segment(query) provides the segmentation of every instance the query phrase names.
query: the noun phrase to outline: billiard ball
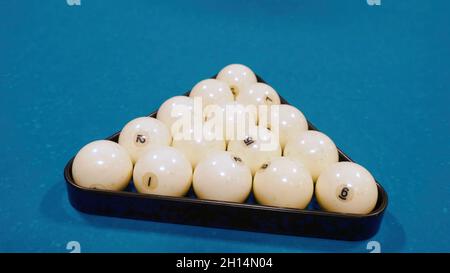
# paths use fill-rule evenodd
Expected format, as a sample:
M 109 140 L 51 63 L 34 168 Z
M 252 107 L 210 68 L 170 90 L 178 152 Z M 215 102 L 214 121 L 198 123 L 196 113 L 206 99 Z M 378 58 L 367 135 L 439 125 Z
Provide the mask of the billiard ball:
M 279 105 L 278 111 L 271 111 L 272 116 L 268 117 L 268 124 L 270 129 L 274 132 L 278 130 L 280 142 L 281 147 L 284 148 L 289 139 L 295 138 L 299 133 L 303 132 L 308 130 L 308 124 L 306 119 L 302 112 L 293 106 L 285 104 L 281 104 L 283 105 Z M 279 126 L 276 128 L 274 127 Z
M 198 136 L 195 135 L 195 128 L 190 128 L 188 138 L 181 138 L 173 140 L 172 146 L 182 152 L 194 167 L 196 166 L 198 162 L 212 152 L 219 151 L 225 151 L 226 147 L 226 143 L 223 137 L 223 133 L 221 131 L 220 135 L 216 135 L 216 132 L 212 130 L 212 127 L 203 125 L 202 131 L 198 132 Z
M 250 133 L 243 139 L 230 140 L 228 144 L 227 150 L 241 158 L 245 164 L 249 166 L 253 174 L 266 162 L 271 160 L 274 157 L 281 156 L 282 152 L 277 136 L 265 127 L 257 126 L 251 128 Z
M 156 118 L 164 123 L 172 134 L 173 130 L 172 125 L 178 120 L 184 116 L 190 115 L 192 118 L 194 110 L 194 101 L 192 98 L 185 96 L 176 96 L 167 100 L 162 104 L 158 110 Z
M 191 91 L 189 97 L 198 97 L 202 98 L 202 103 L 203 107 L 205 107 L 212 104 L 217 105 L 232 102 L 234 101 L 234 97 L 232 92 L 227 83 L 216 79 L 207 79 L 201 81 L 194 86 Z
M 339 157 L 337 148 L 333 141 L 329 137 L 322 133 L 317 131 L 309 130 L 300 133 L 288 141 L 284 149 L 284 156 L 295 158 L 303 163 L 307 167 L 311 174 L 314 181 L 316 181 L 320 174 L 333 163 L 338 162 Z
M 85 145 L 75 156 L 72 167 L 72 173 L 75 183 L 83 187 L 106 190 L 114 190 L 119 191 L 124 189 L 128 185 L 131 178 L 133 166 L 131 159 L 125 148 L 112 141 L 106 140 L 98 140 Z
M 319 177 L 316 184 L 316 198 L 321 208 L 327 211 L 343 213 L 364 214 L 370 213 L 376 205 L 378 197 L 378 189 L 374 178 L 365 168 L 355 163 L 349 162 L 339 162 L 332 165 L 323 172 Z
M 254 178 L 253 189 L 257 202 L 263 205 L 291 208 L 303 209 L 307 207 L 313 195 L 314 190 L 314 186 L 312 178 L 306 167 L 297 160 L 285 157 L 277 157 L 264 164 L 257 171 Z
M 268 105 L 266 106 L 275 105 L 280 105 L 280 98 L 277 92 L 270 86 L 264 83 L 257 82 L 250 85 L 246 86 L 242 89 L 240 91 L 236 98 L 237 102 L 244 105 Z
M 139 117 L 127 123 L 122 130 L 119 137 L 118 143 L 126 149 L 131 157 L 134 164 L 140 156 L 148 149 L 155 146 L 169 146 L 171 143 L 172 137 L 166 125 L 161 121 L 151 117 Z
M 136 190 L 141 193 L 181 197 L 185 195 L 188 191 L 192 182 L 192 166 L 184 155 L 179 151 L 172 147 L 162 146 L 151 148 L 141 156 L 135 165 L 133 173 L 133 179 Z
M 223 134 L 226 141 L 237 139 L 241 136 L 241 139 L 248 134 L 250 128 L 255 126 L 257 122 L 257 110 L 255 106 L 251 105 L 245 106 L 234 101 L 234 102 L 224 104 L 216 105 L 210 105 L 205 108 L 203 113 L 205 121 L 213 123 L 222 128 Z
M 195 193 L 198 198 L 202 199 L 217 200 L 222 201 L 237 202 L 241 203 L 245 201 L 251 191 L 252 183 L 252 176 L 249 167 L 245 165 L 239 157 L 229 152 L 222 151 L 213 153 L 199 162 L 194 171 L 193 180 L 193 188 Z
M 243 88 L 247 86 L 257 82 L 257 79 L 253 71 L 248 67 L 244 65 L 240 64 L 230 64 L 222 69 L 218 74 L 216 78 L 217 79 L 225 82 L 229 85 L 231 90 L 236 97 Z

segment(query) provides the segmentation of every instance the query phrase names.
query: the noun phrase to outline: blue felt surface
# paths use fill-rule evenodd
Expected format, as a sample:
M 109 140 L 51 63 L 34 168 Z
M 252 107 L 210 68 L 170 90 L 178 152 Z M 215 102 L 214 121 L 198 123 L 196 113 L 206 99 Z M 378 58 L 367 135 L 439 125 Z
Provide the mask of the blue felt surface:
M 41 251 L 66 252 L 66 242 L 79 241 L 83 252 L 104 251 L 168 251 L 207 252 L 214 251 L 291 252 L 366 252 L 366 242 L 346 242 L 186 226 L 85 215 L 74 210 L 68 202 L 62 173 L 65 163 L 78 149 L 91 140 L 102 138 L 120 129 L 127 121 L 156 109 L 167 98 L 185 91 L 198 81 L 215 73 L 226 64 L 237 62 L 249 65 L 293 104 L 300 108 L 313 123 L 334 139 L 337 144 L 356 161 L 367 167 L 389 192 L 390 203 L 379 233 L 372 239 L 381 243 L 381 251 L 450 251 L 450 182 L 449 112 L 450 46 L 450 1 L 398 0 L 382 0 L 382 6 L 368 6 L 365 0 L 339 1 L 328 0 L 246 1 L 157 1 L 81 0 L 82 6 L 68 6 L 65 0 L 39 1 L 0 1 L 0 135 L 0 251 Z

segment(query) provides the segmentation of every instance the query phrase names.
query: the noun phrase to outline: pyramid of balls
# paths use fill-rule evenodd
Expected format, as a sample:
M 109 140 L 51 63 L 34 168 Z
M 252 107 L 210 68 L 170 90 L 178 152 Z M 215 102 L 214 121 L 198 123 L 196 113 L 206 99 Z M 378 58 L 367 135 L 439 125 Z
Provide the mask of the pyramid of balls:
M 299 209 L 306 209 L 314 194 L 321 209 L 334 212 L 360 214 L 370 213 L 376 205 L 378 192 L 376 183 L 372 175 L 363 167 L 353 162 L 340 162 L 337 148 L 333 141 L 321 132 L 309 130 L 307 120 L 300 110 L 291 105 L 281 104 L 277 92 L 269 85 L 258 82 L 254 72 L 246 66 L 238 64 L 227 65 L 220 71 L 215 79 L 205 79 L 196 84 L 188 96 L 176 96 L 169 99 L 161 105 L 155 117 L 139 117 L 127 123 L 121 131 L 118 143 L 107 140 L 100 140 L 89 143 L 78 152 L 73 162 L 72 172 L 75 183 L 83 187 L 117 191 L 125 190 L 132 179 L 135 189 L 140 193 L 180 197 L 185 196 L 192 186 L 197 198 L 240 203 L 245 202 L 252 191 L 259 205 Z M 171 129 L 173 125 L 182 114 L 177 115 L 177 106 L 185 106 L 185 109 L 193 109 L 196 97 L 201 97 L 203 106 L 216 105 L 221 109 L 231 106 L 243 111 L 247 105 L 280 105 L 276 114 L 278 121 L 278 142 L 270 149 L 261 149 L 262 145 L 269 142 L 274 137 L 270 121 L 264 127 L 257 122 L 262 119 L 257 112 L 244 115 L 251 126 L 255 126 L 257 134 L 240 139 L 227 135 L 222 138 L 193 137 L 186 139 L 173 138 Z M 235 126 L 237 116 L 227 116 L 223 126 Z M 204 123 L 208 122 L 209 113 L 206 109 Z

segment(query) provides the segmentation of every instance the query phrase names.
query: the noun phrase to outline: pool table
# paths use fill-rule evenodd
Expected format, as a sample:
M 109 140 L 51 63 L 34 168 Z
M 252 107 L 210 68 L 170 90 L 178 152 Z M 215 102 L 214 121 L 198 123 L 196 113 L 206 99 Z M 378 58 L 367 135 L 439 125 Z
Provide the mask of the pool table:
M 72 0 L 21 0 L 0 2 L 0 161 L 0 252 L 240 252 L 372 252 L 450 252 L 450 86 L 450 0 L 396 0 L 369 1 L 365 0 L 338 1 L 328 0 L 175 1 Z M 93 140 L 104 138 L 121 129 L 128 120 L 151 113 L 167 98 L 183 93 L 200 81 L 213 75 L 229 63 L 242 63 L 249 66 L 327 135 L 354 160 L 367 168 L 389 193 L 389 204 L 379 231 L 371 240 L 352 242 L 201 227 L 90 215 L 79 212 L 69 204 L 63 173 L 66 162 L 84 145 Z

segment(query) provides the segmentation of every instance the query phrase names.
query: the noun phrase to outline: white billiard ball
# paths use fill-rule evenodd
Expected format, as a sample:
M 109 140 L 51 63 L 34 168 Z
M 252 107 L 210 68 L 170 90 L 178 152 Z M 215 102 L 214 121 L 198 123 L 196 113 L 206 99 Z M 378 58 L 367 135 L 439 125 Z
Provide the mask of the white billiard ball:
M 339 162 L 334 164 L 324 171 L 319 177 L 316 184 L 316 198 L 321 208 L 327 211 L 343 213 L 364 214 L 370 213 L 376 205 L 378 197 L 378 191 L 376 182 L 372 175 L 363 167 L 355 163 L 349 162 Z
M 203 107 L 205 107 L 212 104 L 216 105 L 228 103 L 234 101 L 234 97 L 232 92 L 228 84 L 222 81 L 215 79 L 207 79 L 201 81 L 194 86 L 191 91 L 189 97 L 198 97 L 202 98 L 202 103 Z
M 75 183 L 86 188 L 92 188 L 106 190 L 123 190 L 129 183 L 132 175 L 133 165 L 131 160 L 125 148 L 112 141 L 106 140 L 97 140 L 86 145 L 76 154 L 72 167 L 72 173 Z
M 338 162 L 339 157 L 337 148 L 333 141 L 329 137 L 322 133 L 317 131 L 309 130 L 300 133 L 288 141 L 284 149 L 284 156 L 291 157 L 300 161 L 307 167 L 311 174 L 314 181 L 316 181 L 320 174 L 327 168 L 334 163 Z
M 207 106 L 204 110 L 203 114 L 204 120 L 211 123 L 215 123 L 217 127 L 221 127 L 225 140 L 227 141 L 235 139 L 239 139 L 240 135 L 242 140 L 248 133 L 250 128 L 256 126 L 257 120 L 257 108 L 253 105 L 245 106 L 234 101 L 234 102 L 224 104 Z
M 161 121 L 151 117 L 139 117 L 127 123 L 122 130 L 119 137 L 118 143 L 127 150 L 134 164 L 140 156 L 151 147 L 160 146 L 169 146 L 171 143 L 172 137 L 166 125 Z
M 285 104 L 281 104 L 283 105 L 279 105 L 278 111 L 272 111 L 272 116 L 268 117 L 268 124 L 270 129 L 274 132 L 278 130 L 280 142 L 281 147 L 284 148 L 289 139 L 295 138 L 300 133 L 308 130 L 308 124 L 306 119 L 302 112 L 293 106 Z M 279 128 L 275 128 L 276 125 Z
M 296 160 L 284 157 L 277 157 L 266 163 L 259 169 L 257 171 L 254 178 L 253 189 L 256 200 L 261 204 L 271 206 L 302 209 L 306 208 L 311 200 L 314 190 L 314 184 L 310 174 L 306 167 Z
M 173 140 L 172 146 L 180 151 L 185 155 L 194 168 L 198 162 L 204 158 L 212 152 L 219 151 L 225 151 L 226 147 L 226 143 L 223 137 L 223 134 L 217 136 L 214 131 L 208 126 L 203 125 L 202 130 L 195 135 L 195 128 L 191 128 L 186 136 L 189 138 L 181 138 Z
M 268 105 L 266 106 L 275 105 L 280 105 L 280 98 L 277 92 L 270 86 L 264 83 L 258 82 L 247 86 L 240 90 L 240 91 L 236 98 L 237 102 L 244 105 Z
M 158 110 L 156 118 L 164 123 L 168 127 L 170 132 L 172 133 L 172 126 L 176 121 L 189 113 L 193 117 L 194 105 L 194 101 L 192 98 L 185 96 L 176 96 L 167 100 L 162 104 Z
M 266 128 L 259 126 L 255 126 L 245 138 L 241 140 L 238 139 L 229 141 L 227 149 L 229 151 L 241 158 L 245 164 L 249 166 L 253 174 L 266 162 L 277 156 L 281 156 L 282 152 L 278 139 L 271 131 Z
M 141 193 L 161 195 L 180 197 L 185 195 L 188 191 L 192 182 L 192 166 L 184 155 L 179 151 L 172 147 L 159 146 L 150 149 L 140 157 L 134 168 L 133 179 L 136 190 Z
M 241 203 L 245 201 L 251 191 L 252 185 L 252 176 L 249 167 L 245 165 L 239 157 L 228 152 L 215 152 L 199 162 L 194 171 L 193 180 L 193 186 L 196 196 L 201 199 L 217 200 L 222 201 L 237 202 Z
M 232 64 L 223 68 L 218 74 L 216 78 L 227 83 L 230 87 L 231 90 L 236 97 L 242 89 L 247 86 L 257 82 L 257 79 L 253 71 L 248 67 L 244 65 L 240 64 Z

